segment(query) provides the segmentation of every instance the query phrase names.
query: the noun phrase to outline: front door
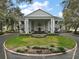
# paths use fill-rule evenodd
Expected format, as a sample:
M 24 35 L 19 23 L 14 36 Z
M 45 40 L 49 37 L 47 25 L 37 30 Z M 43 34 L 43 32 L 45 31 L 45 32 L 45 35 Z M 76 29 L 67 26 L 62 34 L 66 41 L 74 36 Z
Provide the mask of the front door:
M 40 34 L 45 33 L 45 26 L 46 28 L 45 23 L 46 22 L 42 21 L 44 22 L 38 21 L 34 21 L 32 26 L 33 32 L 33 33 Z
M 38 26 L 38 33 L 41 33 L 41 23 L 39 21 Z
M 38 31 L 39 32 L 41 32 L 41 28 L 39 26 Z

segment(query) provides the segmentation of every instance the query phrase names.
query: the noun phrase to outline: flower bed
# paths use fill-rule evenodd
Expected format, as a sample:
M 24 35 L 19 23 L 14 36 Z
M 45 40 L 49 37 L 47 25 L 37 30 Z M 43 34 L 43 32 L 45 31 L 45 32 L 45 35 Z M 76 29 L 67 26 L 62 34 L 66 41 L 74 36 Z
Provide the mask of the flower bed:
M 29 47 L 20 47 L 13 50 L 20 53 L 22 53 L 35 54 L 46 54 L 57 53 L 61 53 L 59 52 L 64 53 L 66 52 L 66 49 L 62 47 L 51 47 L 39 46 L 31 46 Z

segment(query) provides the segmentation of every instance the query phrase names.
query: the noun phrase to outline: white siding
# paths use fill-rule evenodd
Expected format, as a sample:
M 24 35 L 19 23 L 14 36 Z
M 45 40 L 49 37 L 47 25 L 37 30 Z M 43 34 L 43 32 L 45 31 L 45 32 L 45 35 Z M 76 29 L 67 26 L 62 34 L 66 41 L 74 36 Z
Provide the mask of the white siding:
M 47 13 L 41 10 L 37 10 L 39 11 L 36 11 L 26 16 L 33 17 L 39 17 L 37 16 L 41 17 L 39 16 L 44 17 L 50 17 L 52 16 Z

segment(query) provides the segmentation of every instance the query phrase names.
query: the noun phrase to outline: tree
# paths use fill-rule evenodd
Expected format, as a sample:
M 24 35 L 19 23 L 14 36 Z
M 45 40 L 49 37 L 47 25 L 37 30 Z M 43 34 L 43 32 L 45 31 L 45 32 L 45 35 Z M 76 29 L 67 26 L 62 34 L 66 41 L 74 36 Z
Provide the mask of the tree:
M 13 7 L 14 5 L 12 1 L 13 0 L 0 0 L 0 22 L 1 28 L 0 26 L 2 32 L 3 23 L 5 27 L 6 24 L 8 30 L 9 27 L 11 27 L 11 30 L 15 30 L 12 28 L 14 27 L 14 23 L 16 23 L 16 21 L 19 17 L 20 19 L 20 16 L 23 16 L 22 13 L 21 13 L 19 8 L 17 7 L 19 6 Z M 19 4 L 23 2 L 30 3 L 32 3 L 32 0 L 15 0 L 17 5 L 18 4 Z
M 5 13 L 6 6 L 5 8 L 6 4 L 5 6 L 6 0 L 0 0 L 0 32 L 2 32 L 4 30 L 2 29 L 3 27 L 2 28 L 5 17 L 6 11 Z
M 15 29 L 18 25 L 18 23 L 19 19 L 24 15 L 21 13 L 19 8 L 16 8 L 14 11 L 10 12 L 9 13 L 6 18 L 6 22 L 7 30 L 12 31 L 16 31 L 16 29 Z
M 12 28 L 9 30 L 14 31 L 15 30 L 14 27 L 19 27 L 17 19 L 18 21 L 20 17 L 21 19 L 23 16 L 23 15 L 20 11 L 20 9 L 17 5 L 15 9 L 15 7 L 10 8 L 9 11 L 10 11 L 9 14 L 10 17 L 8 18 L 9 22 L 7 28 L 7 30 L 10 26 Z M 33 0 L 16 0 L 17 4 L 19 4 L 23 2 L 30 3 L 31 5 L 32 1 Z M 9 5 L 9 7 L 14 5 L 13 2 L 10 1 L 11 5 Z M 13 25 L 16 24 L 15 26 Z M 12 15 L 12 16 L 11 17 L 11 15 Z M 18 30 L 19 30 L 19 29 L 18 28 Z
M 73 28 L 75 29 L 74 33 L 76 33 L 78 28 L 79 28 L 79 1 L 75 0 L 67 0 L 69 2 L 65 3 L 64 8 L 65 6 L 63 13 L 63 14 L 65 21 L 65 27 L 67 28 L 71 27 L 70 28 L 72 27 Z M 66 28 L 66 30 L 67 30 L 67 29 Z M 68 29 L 68 30 L 69 30 L 70 29 Z M 65 1 L 66 1 L 66 0 L 65 0 Z

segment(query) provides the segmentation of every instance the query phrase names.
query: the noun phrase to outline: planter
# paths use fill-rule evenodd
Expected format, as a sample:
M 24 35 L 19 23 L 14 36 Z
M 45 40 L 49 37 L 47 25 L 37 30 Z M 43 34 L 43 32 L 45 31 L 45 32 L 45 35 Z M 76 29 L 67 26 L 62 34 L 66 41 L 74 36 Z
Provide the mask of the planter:
M 75 49 L 76 51 L 77 43 L 76 45 L 73 49 L 66 51 L 67 53 L 66 54 L 58 53 L 46 54 L 28 54 L 18 53 L 8 49 L 5 47 L 5 42 L 4 45 L 4 49 L 5 55 L 5 59 L 65 59 L 63 58 L 68 59 L 72 59 L 72 58 L 74 54 Z

